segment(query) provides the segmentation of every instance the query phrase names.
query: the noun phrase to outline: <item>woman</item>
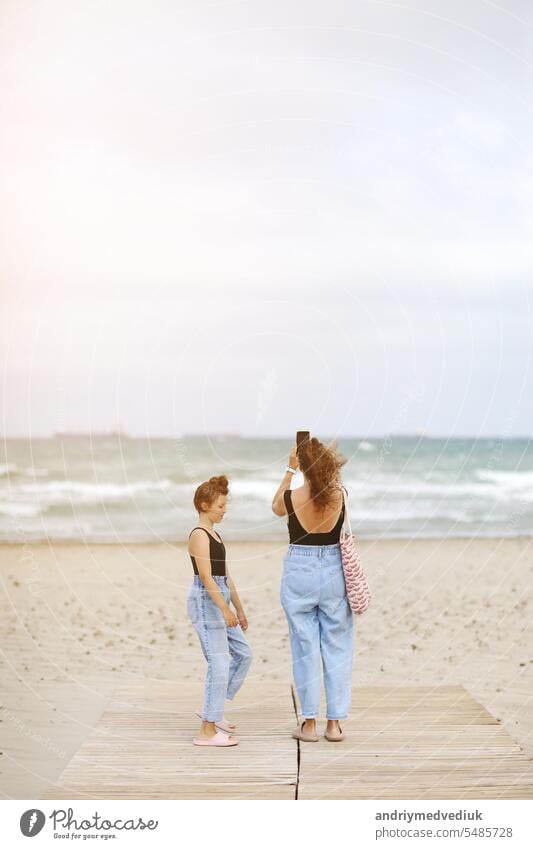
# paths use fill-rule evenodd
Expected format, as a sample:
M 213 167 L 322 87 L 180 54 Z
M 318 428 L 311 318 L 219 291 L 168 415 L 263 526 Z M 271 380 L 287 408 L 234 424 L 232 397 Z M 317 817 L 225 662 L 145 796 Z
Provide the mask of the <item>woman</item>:
M 199 516 L 198 525 L 190 534 L 188 548 L 194 572 L 193 583 L 188 596 L 187 607 L 190 618 L 197 632 L 207 665 L 203 710 L 197 714 L 203 720 L 198 736 L 193 741 L 195 745 L 227 747 L 237 745 L 239 741 L 230 734 L 236 729 L 223 715 L 225 699 L 233 699 L 243 683 L 251 662 L 252 654 L 243 632 L 249 626 L 234 583 L 227 570 L 224 545 L 220 537 L 214 530 L 214 524 L 221 522 L 225 514 L 228 495 L 228 480 L 225 476 L 212 477 L 198 486 L 193 500 Z M 229 607 L 231 601 L 236 613 Z
M 339 720 L 346 718 L 350 708 L 353 640 L 353 620 L 346 593 L 339 541 L 344 517 L 344 501 L 339 472 L 346 461 L 334 448 L 325 446 L 315 437 L 291 450 L 287 469 L 272 502 L 272 510 L 277 516 L 288 515 L 289 547 L 285 556 L 280 592 L 280 600 L 288 621 L 294 678 L 304 722 L 293 733 L 293 737 L 306 742 L 317 742 L 316 724 L 320 700 L 320 665 L 322 661 L 327 707 L 327 724 L 324 736 L 328 741 L 337 742 L 344 738 Z M 299 466 L 304 474 L 304 485 L 290 492 L 290 483 Z

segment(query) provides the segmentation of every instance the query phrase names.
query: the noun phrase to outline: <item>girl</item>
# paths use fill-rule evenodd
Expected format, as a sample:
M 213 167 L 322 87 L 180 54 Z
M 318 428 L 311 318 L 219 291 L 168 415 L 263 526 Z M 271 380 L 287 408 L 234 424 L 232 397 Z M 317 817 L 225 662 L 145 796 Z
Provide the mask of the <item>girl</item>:
M 224 545 L 220 537 L 214 530 L 214 524 L 220 522 L 224 516 L 228 497 L 228 480 L 225 476 L 213 477 L 198 486 L 193 500 L 199 516 L 198 526 L 190 533 L 188 548 L 194 572 L 193 583 L 187 599 L 188 614 L 197 632 L 207 665 L 203 710 L 197 714 L 203 720 L 198 736 L 193 741 L 195 745 L 224 747 L 237 745 L 239 741 L 231 735 L 236 726 L 223 716 L 225 699 L 232 699 L 242 685 L 251 663 L 252 654 L 243 632 L 249 626 L 235 586 L 227 571 Z M 236 612 L 230 609 L 230 600 Z
M 273 513 L 280 516 L 287 514 L 290 544 L 284 559 L 284 567 L 280 591 L 280 600 L 288 621 L 294 677 L 304 721 L 293 733 L 293 737 L 306 742 L 317 742 L 316 721 L 319 711 L 321 662 L 323 667 L 327 706 L 327 724 L 324 736 L 330 742 L 340 742 L 344 737 L 339 721 L 346 717 L 350 706 L 353 640 L 352 614 L 347 597 L 339 543 L 344 516 L 344 502 L 339 473 L 346 460 L 332 448 L 328 448 L 314 437 L 291 450 L 287 469 L 272 502 Z M 291 492 L 290 482 L 299 465 L 304 475 L 304 485 Z

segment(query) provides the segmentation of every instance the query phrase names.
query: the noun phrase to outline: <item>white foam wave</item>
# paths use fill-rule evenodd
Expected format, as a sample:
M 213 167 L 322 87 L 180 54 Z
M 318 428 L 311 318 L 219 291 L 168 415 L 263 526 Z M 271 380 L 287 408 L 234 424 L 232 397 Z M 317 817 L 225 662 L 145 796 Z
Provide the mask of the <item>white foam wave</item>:
M 392 480 L 384 476 L 375 477 L 370 479 L 350 480 L 346 482 L 349 493 L 353 493 L 354 497 L 372 498 L 394 494 L 407 494 L 418 497 L 434 495 L 446 497 L 463 496 L 487 496 L 493 498 L 498 495 L 498 489 L 492 484 L 485 484 L 467 481 L 462 482 L 452 481 L 439 483 L 425 480 L 421 477 L 401 480 Z
M 390 509 L 358 509 L 354 512 L 350 512 L 350 518 L 352 525 L 362 522 L 374 521 L 394 523 L 395 522 L 403 522 L 418 519 L 427 519 L 429 523 L 435 520 L 449 519 L 455 522 L 472 522 L 476 519 L 468 515 L 465 511 L 459 510 L 440 510 L 432 512 L 426 509 L 413 509 L 411 505 L 406 509 L 397 509 L 391 506 Z
M 153 492 L 164 492 L 172 489 L 173 485 L 171 481 L 165 478 L 159 481 L 137 481 L 129 483 L 96 482 L 64 481 L 55 480 L 44 483 L 23 484 L 17 487 L 15 492 L 17 496 L 28 496 L 48 502 L 56 502 L 76 500 L 96 502 L 121 499 Z
M 266 500 L 272 500 L 281 480 L 281 475 L 277 482 L 265 481 L 257 481 L 249 479 L 230 481 L 230 493 L 233 498 L 251 497 Z
M 491 482 L 493 486 L 495 485 L 508 491 L 513 490 L 533 489 L 533 471 L 516 471 L 490 470 L 480 469 L 477 473 L 478 478 Z

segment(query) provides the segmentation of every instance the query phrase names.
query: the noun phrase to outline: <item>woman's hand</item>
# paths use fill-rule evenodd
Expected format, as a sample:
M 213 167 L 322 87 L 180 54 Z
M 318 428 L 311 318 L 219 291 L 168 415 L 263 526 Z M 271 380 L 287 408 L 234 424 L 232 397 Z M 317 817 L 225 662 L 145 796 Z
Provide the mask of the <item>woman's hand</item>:
M 246 631 L 248 628 L 248 621 L 246 616 L 243 610 L 239 610 L 241 611 L 237 611 L 238 622 L 242 629 L 242 630 Z
M 290 452 L 289 459 L 288 463 L 291 468 L 295 469 L 299 468 L 299 464 L 297 454 L 297 447 L 298 446 L 294 445 Z
M 225 609 L 227 610 L 223 610 L 223 614 L 225 622 L 228 627 L 236 627 L 239 623 L 237 617 L 230 608 Z

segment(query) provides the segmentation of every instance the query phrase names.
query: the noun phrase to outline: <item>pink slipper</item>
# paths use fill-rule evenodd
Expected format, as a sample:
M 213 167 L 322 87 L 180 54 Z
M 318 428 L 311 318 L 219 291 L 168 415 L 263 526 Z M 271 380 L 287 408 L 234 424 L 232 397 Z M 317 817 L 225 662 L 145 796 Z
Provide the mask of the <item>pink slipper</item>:
M 239 741 L 235 738 L 228 735 L 220 731 L 218 731 L 212 738 L 193 738 L 193 744 L 200 746 L 207 746 L 226 747 L 238 745 Z
M 224 716 L 220 721 L 215 721 L 215 726 L 221 730 L 230 733 L 236 730 L 236 725 L 227 720 Z M 197 711 L 196 716 L 202 720 L 204 719 L 201 714 Z

